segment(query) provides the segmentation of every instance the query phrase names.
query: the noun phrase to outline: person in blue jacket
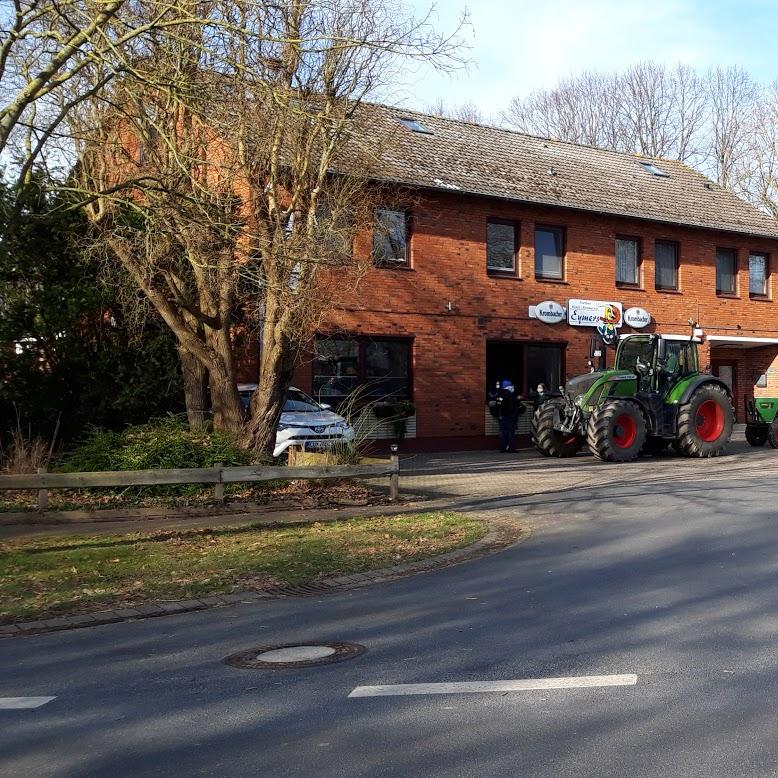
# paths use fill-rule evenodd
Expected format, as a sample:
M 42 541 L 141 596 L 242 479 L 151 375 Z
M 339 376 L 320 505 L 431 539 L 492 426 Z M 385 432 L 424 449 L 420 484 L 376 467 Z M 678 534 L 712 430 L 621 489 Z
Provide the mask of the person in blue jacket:
M 519 413 L 518 407 L 520 402 L 516 395 L 515 387 L 510 380 L 504 380 L 500 383 L 500 387 L 496 400 L 496 408 L 499 427 L 499 451 L 504 452 L 516 452 L 514 441 Z

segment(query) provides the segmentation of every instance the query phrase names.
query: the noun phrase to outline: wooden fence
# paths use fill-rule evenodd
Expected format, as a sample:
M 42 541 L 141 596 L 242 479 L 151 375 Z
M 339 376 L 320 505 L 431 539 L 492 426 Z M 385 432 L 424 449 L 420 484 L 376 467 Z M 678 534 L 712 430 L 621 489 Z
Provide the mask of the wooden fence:
M 74 473 L 50 473 L 39 470 L 37 474 L 11 475 L 0 475 L 0 490 L 36 490 L 38 494 L 38 510 L 48 510 L 48 490 L 88 488 L 196 484 L 214 484 L 214 498 L 220 502 L 224 500 L 224 483 L 252 483 L 279 480 L 304 480 L 341 479 L 389 477 L 390 500 L 395 503 L 399 498 L 399 455 L 393 454 L 387 464 L 355 465 L 338 465 L 313 467 L 301 466 L 250 466 L 224 467 L 219 463 L 211 468 L 171 469 Z

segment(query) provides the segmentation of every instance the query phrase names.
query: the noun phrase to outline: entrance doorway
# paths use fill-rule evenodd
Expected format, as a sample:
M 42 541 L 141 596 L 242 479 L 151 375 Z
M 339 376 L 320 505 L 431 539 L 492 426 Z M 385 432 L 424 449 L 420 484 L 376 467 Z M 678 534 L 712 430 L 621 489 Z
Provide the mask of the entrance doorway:
M 724 382 L 730 389 L 733 399 L 738 397 L 736 378 L 736 362 L 732 360 L 719 360 L 713 359 L 711 362 L 711 368 L 712 374 Z
M 564 354 L 565 346 L 561 344 L 531 343 L 508 341 L 486 341 L 486 376 L 485 389 L 487 398 L 494 392 L 499 382 L 508 379 L 515 385 L 518 394 L 528 398 L 535 392 L 538 384 L 543 383 L 548 391 L 556 391 L 563 380 L 564 370 Z
M 487 341 L 486 348 L 486 393 L 488 397 L 496 391 L 500 382 L 504 380 L 510 380 L 516 388 L 517 393 L 521 394 L 524 390 L 524 344 L 515 342 L 495 341 Z
M 565 344 L 532 343 L 509 341 L 486 341 L 485 405 L 485 436 L 496 436 L 498 432 L 498 423 L 489 410 L 488 401 L 494 398 L 499 383 L 505 380 L 510 380 L 516 388 L 516 394 L 524 400 L 526 412 L 519 416 L 517 432 L 519 445 L 528 445 L 533 406 L 537 385 L 541 383 L 545 384 L 548 391 L 554 391 L 562 383 L 564 374 L 564 358 Z

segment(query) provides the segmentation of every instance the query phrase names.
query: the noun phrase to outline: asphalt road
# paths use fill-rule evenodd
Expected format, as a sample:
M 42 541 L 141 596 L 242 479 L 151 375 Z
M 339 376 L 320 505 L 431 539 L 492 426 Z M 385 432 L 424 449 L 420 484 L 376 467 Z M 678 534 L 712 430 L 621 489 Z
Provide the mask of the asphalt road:
M 4 776 L 146 776 L 166 775 L 274 776 L 778 776 L 778 506 L 777 501 L 778 453 L 754 456 L 734 455 L 712 469 L 706 463 L 661 464 L 661 475 L 643 483 L 621 483 L 626 470 L 604 465 L 596 486 L 575 486 L 556 492 L 472 500 L 523 517 L 535 530 L 530 540 L 498 555 L 433 573 L 315 599 L 290 599 L 0 642 L 0 697 L 56 696 L 36 710 L 0 710 L 0 772 Z M 366 685 L 533 679 L 635 673 L 635 685 L 596 688 L 348 698 L 354 687 Z M 343 640 L 365 644 L 367 652 L 354 660 L 315 668 L 267 671 L 234 669 L 222 663 L 226 655 L 260 644 Z

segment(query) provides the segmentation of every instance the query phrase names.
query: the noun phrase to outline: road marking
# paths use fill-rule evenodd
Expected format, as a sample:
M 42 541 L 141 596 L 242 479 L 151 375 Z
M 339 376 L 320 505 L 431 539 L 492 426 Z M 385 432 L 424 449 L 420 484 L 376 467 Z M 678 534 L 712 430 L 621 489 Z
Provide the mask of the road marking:
M 36 696 L 34 697 L 0 697 L 0 710 L 36 709 L 42 706 L 57 698 L 54 696 Z
M 629 686 L 637 684 L 637 675 L 633 674 L 589 676 L 531 679 L 505 680 L 474 682 L 431 683 L 364 686 L 357 686 L 347 697 L 360 697 L 472 693 L 520 691 L 577 688 L 586 688 L 620 686 Z

